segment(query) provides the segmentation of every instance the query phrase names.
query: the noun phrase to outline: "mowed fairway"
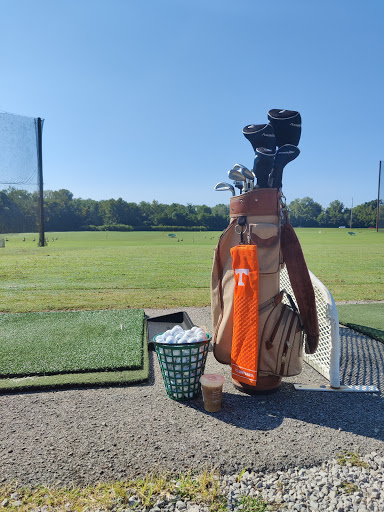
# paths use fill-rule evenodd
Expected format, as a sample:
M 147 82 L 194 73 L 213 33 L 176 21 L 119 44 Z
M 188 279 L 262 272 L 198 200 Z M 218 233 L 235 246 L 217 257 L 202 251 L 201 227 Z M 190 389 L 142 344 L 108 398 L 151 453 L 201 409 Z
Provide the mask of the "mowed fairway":
M 220 233 L 216 232 L 180 232 L 173 238 L 162 232 L 69 232 L 47 234 L 49 246 L 39 249 L 31 234 L 8 235 L 6 247 L 0 249 L 0 312 L 18 312 L 64 310 L 88 310 L 154 307 L 181 307 L 210 305 L 209 289 L 213 255 Z M 369 230 L 355 230 L 356 235 L 350 236 L 347 229 L 315 229 L 303 228 L 297 230 L 309 268 L 328 286 L 336 301 L 347 300 L 384 300 L 383 268 L 384 264 L 384 234 Z
M 384 300 L 384 231 L 378 232 L 372 229 L 353 229 L 352 232 L 356 235 L 349 235 L 349 229 L 326 229 L 298 228 L 296 231 L 304 252 L 309 269 L 328 287 L 336 301 L 355 300 Z
M 209 303 L 209 287 L 213 253 L 219 233 L 179 233 L 174 239 L 161 232 L 65 232 L 67 233 L 48 233 L 49 242 L 48 247 L 38 248 L 31 234 L 8 235 L 5 249 L 0 249 L 1 266 L 0 273 L 0 312 L 19 312 L 57 310 L 86 310 L 137 307 L 170 307 L 205 305 Z

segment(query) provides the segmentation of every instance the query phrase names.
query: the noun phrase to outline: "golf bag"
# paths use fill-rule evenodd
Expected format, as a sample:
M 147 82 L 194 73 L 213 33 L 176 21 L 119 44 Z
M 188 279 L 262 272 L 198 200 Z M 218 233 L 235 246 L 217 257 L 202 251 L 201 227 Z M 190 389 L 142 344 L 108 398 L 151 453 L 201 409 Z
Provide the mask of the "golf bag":
M 234 385 L 247 392 L 255 392 L 274 389 L 280 385 L 283 376 L 291 376 L 299 374 L 302 368 L 303 344 L 303 330 L 306 335 L 306 353 L 312 353 L 316 351 L 318 340 L 318 326 L 314 291 L 299 242 L 281 202 L 282 194 L 277 188 L 259 188 L 231 198 L 230 205 L 230 224 L 223 232 L 216 247 L 212 270 L 211 289 L 211 299 L 213 330 L 214 356 L 220 363 L 232 365 L 232 376 Z M 233 267 L 232 249 L 245 244 L 257 246 L 257 257 L 255 251 L 251 252 L 257 260 L 257 282 L 258 286 L 256 302 L 243 302 L 241 312 L 234 311 L 234 303 L 237 299 L 237 286 L 244 273 L 253 271 L 242 268 L 239 277 Z M 247 373 L 253 378 L 241 378 L 236 368 L 244 368 L 244 349 L 242 345 L 242 336 L 248 345 L 254 343 L 257 353 L 251 363 L 257 366 Z M 293 300 L 289 297 L 289 305 L 282 302 L 285 292 L 280 290 L 280 270 L 285 263 L 299 309 L 298 311 Z M 248 316 L 254 316 L 255 304 L 258 305 L 257 317 L 258 329 L 251 341 L 241 326 L 247 326 Z M 255 347 L 247 346 L 246 350 L 253 354 Z M 284 221 L 283 227 L 281 223 L 282 217 Z

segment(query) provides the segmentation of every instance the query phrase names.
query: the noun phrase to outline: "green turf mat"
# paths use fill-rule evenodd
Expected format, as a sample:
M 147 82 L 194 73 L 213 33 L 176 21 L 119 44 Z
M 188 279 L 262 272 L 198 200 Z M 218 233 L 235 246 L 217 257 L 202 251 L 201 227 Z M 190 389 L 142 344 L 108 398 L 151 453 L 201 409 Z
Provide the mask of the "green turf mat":
M 340 323 L 355 330 L 384 343 L 384 303 L 374 303 L 370 304 L 352 304 L 338 305 L 337 307 Z
M 147 343 L 143 344 L 143 363 L 142 368 L 138 370 L 118 371 L 111 372 L 105 371 L 99 372 L 77 373 L 52 375 L 48 376 L 37 376 L 20 378 L 0 379 L 0 393 L 41 390 L 48 389 L 57 389 L 74 387 L 113 386 L 120 386 L 138 383 L 147 380 L 149 375 L 149 361 Z
M 42 376 L 73 373 L 118 370 L 141 370 L 143 363 L 144 320 L 144 310 L 115 310 L 113 311 L 97 311 L 7 314 L 0 315 L 0 327 L 2 335 L 0 346 L 0 377 L 5 378 L 13 377 Z

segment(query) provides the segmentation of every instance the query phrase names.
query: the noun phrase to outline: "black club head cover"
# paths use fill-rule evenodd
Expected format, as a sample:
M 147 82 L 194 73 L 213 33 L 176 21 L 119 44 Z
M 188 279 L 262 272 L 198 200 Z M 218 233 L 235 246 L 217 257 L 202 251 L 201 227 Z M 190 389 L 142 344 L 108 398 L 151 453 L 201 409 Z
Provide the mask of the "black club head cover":
M 269 177 L 268 183 L 270 188 L 278 188 L 278 189 L 282 187 L 282 178 L 284 167 L 290 162 L 296 158 L 300 153 L 299 148 L 291 144 L 287 144 L 280 147 L 277 151 L 274 159 L 272 171 Z
M 257 148 L 266 148 L 275 151 L 276 145 L 276 140 L 273 128 L 270 124 L 264 124 L 256 125 L 253 124 L 245 126 L 242 131 L 244 135 L 250 142 L 255 152 Z
M 257 188 L 268 188 L 268 178 L 273 166 L 274 158 L 276 153 L 272 150 L 267 148 L 256 148 L 255 153 L 255 157 L 254 161 L 253 172 L 257 179 Z
M 287 144 L 291 144 L 295 146 L 298 146 L 301 134 L 301 116 L 299 112 L 295 111 L 280 109 L 273 109 L 268 112 L 268 119 L 274 130 L 276 139 L 276 145 L 280 147 Z

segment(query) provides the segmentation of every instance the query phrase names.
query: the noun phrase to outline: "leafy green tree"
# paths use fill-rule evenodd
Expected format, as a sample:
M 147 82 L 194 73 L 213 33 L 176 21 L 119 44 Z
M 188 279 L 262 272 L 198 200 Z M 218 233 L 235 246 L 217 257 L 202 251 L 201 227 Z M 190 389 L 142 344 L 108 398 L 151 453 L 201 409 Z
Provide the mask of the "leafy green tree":
M 320 224 L 329 227 L 338 227 L 345 224 L 345 208 L 343 203 L 338 200 L 333 200 L 330 204 L 320 215 L 318 220 Z
M 363 228 L 374 227 L 376 226 L 377 206 L 377 200 L 372 200 L 372 201 L 364 203 L 353 208 L 352 215 L 352 227 L 359 227 Z
M 81 219 L 77 217 L 73 201 L 73 194 L 69 191 L 65 189 L 61 189 L 57 191 L 46 190 L 44 193 L 44 206 L 46 229 L 48 231 L 67 231 L 80 229 L 81 225 Z
M 305 197 L 302 199 L 296 199 L 289 204 L 288 206 L 290 213 L 290 220 L 293 226 L 308 227 L 315 227 L 319 225 L 319 217 L 322 212 L 322 206 L 309 197 Z

